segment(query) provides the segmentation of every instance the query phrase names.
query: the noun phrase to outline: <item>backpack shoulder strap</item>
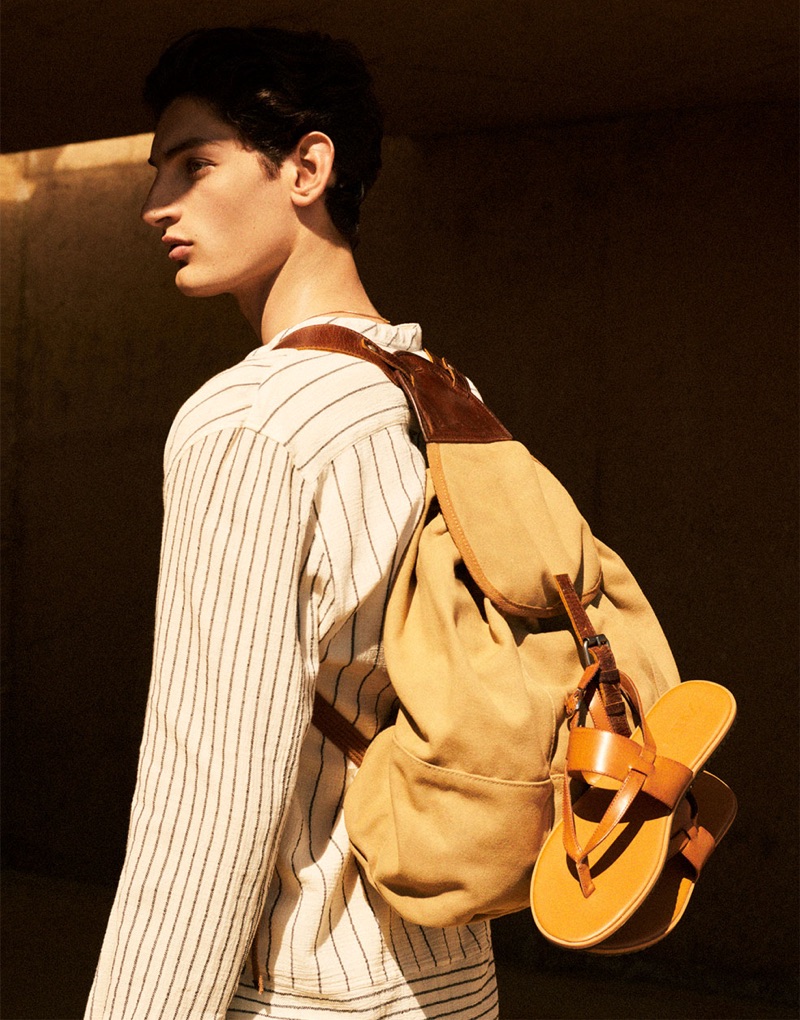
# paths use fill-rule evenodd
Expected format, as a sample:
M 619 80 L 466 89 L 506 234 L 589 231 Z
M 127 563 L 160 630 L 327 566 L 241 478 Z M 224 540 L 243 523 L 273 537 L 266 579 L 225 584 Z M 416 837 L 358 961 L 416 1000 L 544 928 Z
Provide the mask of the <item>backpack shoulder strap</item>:
M 382 370 L 389 380 L 403 390 L 418 420 L 426 443 L 449 442 L 482 443 L 511 439 L 510 433 L 472 392 L 465 377 L 445 360 L 434 356 L 429 360 L 412 352 L 394 352 L 383 349 L 358 332 L 333 324 L 321 324 L 301 328 L 291 333 L 275 348 L 310 349 L 346 354 L 372 363 Z M 369 741 L 317 692 L 314 701 L 312 723 L 354 763 L 360 765 Z
M 602 569 L 592 533 L 564 487 L 514 438 L 471 390 L 466 378 L 443 359 L 385 350 L 355 331 L 331 324 L 304 327 L 288 335 L 278 346 L 315 349 L 347 354 L 375 364 L 404 392 L 420 424 L 425 441 L 430 476 L 443 517 L 468 571 L 480 588 L 498 608 L 514 616 L 546 618 L 562 616 L 564 609 L 554 575 L 568 573 L 584 605 L 596 597 L 602 585 Z
M 382 369 L 389 379 L 403 390 L 418 419 L 426 443 L 488 443 L 512 439 L 511 435 L 488 408 L 473 394 L 465 377 L 444 359 L 432 356 L 432 361 L 413 352 L 398 352 L 385 350 L 357 332 L 337 325 L 326 324 L 304 327 L 293 332 L 278 344 L 276 348 L 314 349 L 346 354 L 369 362 Z
M 315 692 L 311 722 L 322 734 L 333 742 L 356 766 L 360 766 L 370 741 L 319 693 Z

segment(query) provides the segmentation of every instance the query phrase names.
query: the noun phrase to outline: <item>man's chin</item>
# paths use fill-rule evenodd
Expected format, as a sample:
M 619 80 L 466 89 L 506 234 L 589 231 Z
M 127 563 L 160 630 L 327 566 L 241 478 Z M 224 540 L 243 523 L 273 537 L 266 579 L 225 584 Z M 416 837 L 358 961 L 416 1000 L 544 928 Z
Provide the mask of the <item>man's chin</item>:
M 222 289 L 210 282 L 200 280 L 192 274 L 190 265 L 184 264 L 179 269 L 175 278 L 175 285 L 182 294 L 189 297 L 204 297 L 215 296 L 222 293 Z

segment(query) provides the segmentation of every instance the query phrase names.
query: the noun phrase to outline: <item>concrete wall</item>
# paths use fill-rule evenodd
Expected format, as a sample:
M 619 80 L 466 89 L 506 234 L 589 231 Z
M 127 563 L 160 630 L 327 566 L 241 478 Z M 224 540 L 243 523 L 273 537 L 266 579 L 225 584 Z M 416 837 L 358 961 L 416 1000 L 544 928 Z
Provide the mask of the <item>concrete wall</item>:
M 569 487 L 597 534 L 625 556 L 659 613 L 685 678 L 713 678 L 731 687 L 740 703 L 740 721 L 712 764 L 741 797 L 740 817 L 702 882 L 686 920 L 666 942 L 634 960 L 608 961 L 563 954 L 543 945 L 525 914 L 496 925 L 498 952 L 515 966 L 690 982 L 784 1000 L 796 973 L 796 517 L 795 112 L 782 106 L 754 106 L 562 126 L 494 136 L 389 141 L 384 175 L 368 203 L 359 258 L 368 288 L 385 316 L 423 322 L 429 347 L 447 355 L 475 378 L 488 403 Z M 136 219 L 151 171 L 141 166 L 148 139 L 132 139 L 124 148 L 98 143 L 3 158 L 5 235 L 4 406 L 12 422 L 6 432 L 5 618 L 11 632 L 6 651 L 6 841 L 12 868 L 113 883 L 121 860 L 148 679 L 159 533 L 161 447 L 172 416 L 197 385 L 254 346 L 228 300 L 187 301 L 176 292 L 153 233 Z

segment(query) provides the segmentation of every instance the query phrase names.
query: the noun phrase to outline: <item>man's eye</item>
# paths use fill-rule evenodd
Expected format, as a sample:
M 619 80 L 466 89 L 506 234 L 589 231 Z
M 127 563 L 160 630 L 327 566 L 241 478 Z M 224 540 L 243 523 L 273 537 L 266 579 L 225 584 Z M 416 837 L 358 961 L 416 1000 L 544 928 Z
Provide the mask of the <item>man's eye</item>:
M 195 175 L 210 165 L 208 162 L 200 159 L 191 159 L 187 161 L 186 166 L 187 172 L 191 175 Z

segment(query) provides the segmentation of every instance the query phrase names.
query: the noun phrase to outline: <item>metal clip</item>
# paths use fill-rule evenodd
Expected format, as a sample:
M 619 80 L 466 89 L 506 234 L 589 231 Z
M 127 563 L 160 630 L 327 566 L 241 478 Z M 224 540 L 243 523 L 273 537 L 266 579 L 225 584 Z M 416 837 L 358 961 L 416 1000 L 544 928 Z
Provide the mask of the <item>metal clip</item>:
M 604 634 L 598 634 L 588 638 L 584 639 L 582 644 L 581 659 L 583 665 L 586 669 L 591 665 L 593 660 L 591 655 L 589 649 L 601 645 L 609 646 L 609 642 Z

